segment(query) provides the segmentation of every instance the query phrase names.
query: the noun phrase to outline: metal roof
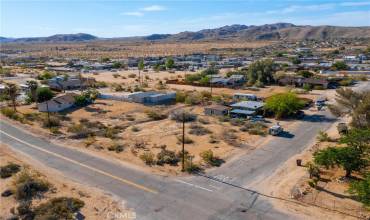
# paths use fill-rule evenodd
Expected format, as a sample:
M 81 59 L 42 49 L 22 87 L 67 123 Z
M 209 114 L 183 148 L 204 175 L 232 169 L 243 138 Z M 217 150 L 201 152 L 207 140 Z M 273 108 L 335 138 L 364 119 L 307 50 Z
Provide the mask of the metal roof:
M 244 108 L 256 110 L 264 106 L 264 103 L 263 102 L 251 101 L 241 101 L 243 102 L 239 102 L 231 105 L 231 107 L 236 108 Z
M 256 112 L 255 111 L 251 111 L 238 109 L 234 109 L 230 111 L 230 113 L 241 114 L 248 115 L 252 115 Z

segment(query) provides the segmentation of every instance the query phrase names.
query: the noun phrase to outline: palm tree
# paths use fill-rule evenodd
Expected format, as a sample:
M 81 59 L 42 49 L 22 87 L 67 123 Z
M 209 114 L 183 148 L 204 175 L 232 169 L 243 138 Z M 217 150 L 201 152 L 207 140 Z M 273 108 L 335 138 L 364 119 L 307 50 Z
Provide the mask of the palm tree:
M 9 96 L 9 98 L 12 102 L 14 112 L 15 110 L 16 112 L 16 99 L 18 95 L 19 90 L 16 84 L 11 83 L 7 83 L 6 86 L 6 90 Z
M 33 80 L 29 80 L 31 81 L 27 81 L 27 83 L 26 83 L 30 90 L 31 95 L 34 102 L 37 102 L 37 95 L 36 90 L 37 92 L 38 85 L 37 81 Z

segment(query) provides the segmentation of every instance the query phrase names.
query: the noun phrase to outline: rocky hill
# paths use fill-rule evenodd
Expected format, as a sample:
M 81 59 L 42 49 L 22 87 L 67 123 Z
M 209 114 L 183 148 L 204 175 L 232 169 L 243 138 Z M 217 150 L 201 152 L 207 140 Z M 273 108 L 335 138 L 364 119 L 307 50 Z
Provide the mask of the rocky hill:
M 341 39 L 347 39 L 366 38 L 370 39 L 370 27 L 351 27 L 329 26 L 313 26 L 305 25 L 301 26 L 288 23 L 276 23 L 257 26 L 237 25 L 230 25 L 212 29 L 205 29 L 194 32 L 187 31 L 174 34 L 153 34 L 148 36 L 136 37 L 108 38 L 99 38 L 89 34 L 60 34 L 47 37 L 25 38 L 6 38 L 0 37 L 0 42 L 79 42 L 95 40 L 132 41 L 153 41 L 168 42 L 172 41 L 179 42 L 202 41 L 213 40 L 302 40 L 309 39 L 318 40 Z

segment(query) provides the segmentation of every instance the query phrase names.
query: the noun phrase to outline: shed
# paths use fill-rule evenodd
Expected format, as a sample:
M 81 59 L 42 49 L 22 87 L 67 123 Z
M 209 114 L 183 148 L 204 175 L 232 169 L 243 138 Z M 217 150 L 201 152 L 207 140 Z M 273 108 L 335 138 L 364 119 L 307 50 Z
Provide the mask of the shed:
M 204 113 L 207 115 L 215 115 L 220 116 L 227 115 L 228 113 L 228 108 L 224 106 L 220 105 L 209 105 L 211 106 L 206 106 L 204 109 Z

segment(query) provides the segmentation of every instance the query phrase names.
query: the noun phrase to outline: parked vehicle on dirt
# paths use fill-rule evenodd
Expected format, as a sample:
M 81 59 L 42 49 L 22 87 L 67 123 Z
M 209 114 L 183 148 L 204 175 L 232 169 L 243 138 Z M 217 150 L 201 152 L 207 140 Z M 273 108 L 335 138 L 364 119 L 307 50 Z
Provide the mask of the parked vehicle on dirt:
M 275 124 L 277 125 L 272 125 L 274 126 L 270 127 L 268 131 L 270 135 L 276 136 L 282 133 L 283 132 L 283 128 L 278 124 Z

